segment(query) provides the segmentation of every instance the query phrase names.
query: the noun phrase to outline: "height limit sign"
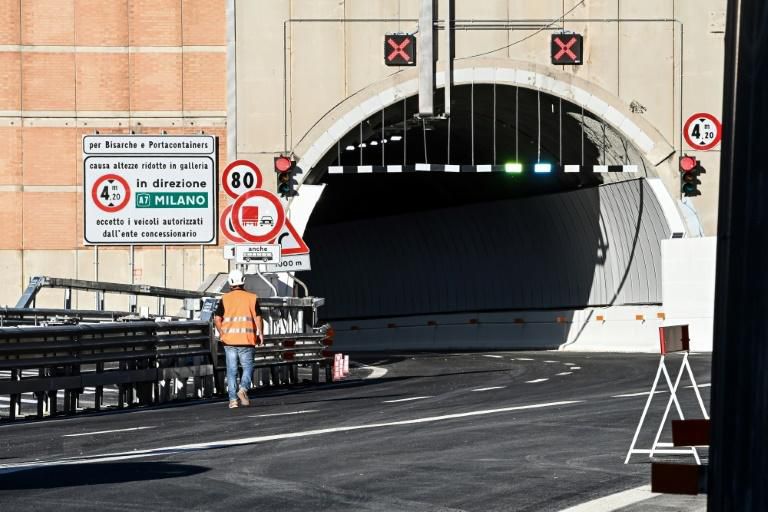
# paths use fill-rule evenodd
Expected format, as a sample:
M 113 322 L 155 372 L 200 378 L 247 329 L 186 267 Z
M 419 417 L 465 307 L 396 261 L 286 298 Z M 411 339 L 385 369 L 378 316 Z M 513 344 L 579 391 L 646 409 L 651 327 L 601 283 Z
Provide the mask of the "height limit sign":
M 83 137 L 84 171 L 84 240 L 86 244 L 101 245 L 143 244 L 216 244 L 217 203 L 216 140 L 213 136 L 190 136 L 94 135 Z

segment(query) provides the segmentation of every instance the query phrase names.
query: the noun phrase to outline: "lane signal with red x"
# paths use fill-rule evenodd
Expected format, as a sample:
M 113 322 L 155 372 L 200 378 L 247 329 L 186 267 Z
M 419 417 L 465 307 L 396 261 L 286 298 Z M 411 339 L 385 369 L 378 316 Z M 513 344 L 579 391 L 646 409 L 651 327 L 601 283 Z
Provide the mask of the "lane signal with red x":
M 552 64 L 563 65 L 577 65 L 582 64 L 582 57 L 583 39 L 581 34 L 552 34 L 551 39 L 551 54 Z
M 415 65 L 416 43 L 416 39 L 414 35 L 410 34 L 386 34 L 385 39 L 384 50 L 385 64 L 389 66 L 411 66 Z

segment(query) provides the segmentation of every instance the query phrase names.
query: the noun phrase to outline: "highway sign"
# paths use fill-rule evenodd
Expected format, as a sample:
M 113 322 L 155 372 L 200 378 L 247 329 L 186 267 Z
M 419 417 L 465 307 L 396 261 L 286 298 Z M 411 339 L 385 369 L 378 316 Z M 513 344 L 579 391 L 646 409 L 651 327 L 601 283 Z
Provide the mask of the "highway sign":
M 239 244 L 235 246 L 235 261 L 238 263 L 248 264 L 249 263 L 278 263 L 281 261 L 280 246 L 276 244 Z
M 83 137 L 84 159 L 83 195 L 84 199 L 84 243 L 93 245 L 154 244 L 216 244 L 217 196 L 215 138 L 208 136 L 164 136 L 90 135 Z
M 247 242 L 262 243 L 272 240 L 279 234 L 285 223 L 285 212 L 279 199 L 273 194 L 265 190 L 258 189 L 249 191 L 239 196 L 232 206 L 232 224 L 236 233 Z
M 310 259 L 310 254 L 301 254 L 297 255 L 282 255 L 279 263 L 259 264 L 259 271 L 263 273 L 294 272 L 311 270 Z
M 685 139 L 688 145 L 692 148 L 700 150 L 707 150 L 712 148 L 720 142 L 722 135 L 722 127 L 720 121 L 713 115 L 706 113 L 696 113 L 689 117 L 684 124 L 683 133 Z
M 247 191 L 261 188 L 262 182 L 262 175 L 260 169 L 253 163 L 247 160 L 236 160 L 227 166 L 222 175 L 222 187 L 227 194 L 234 199 Z

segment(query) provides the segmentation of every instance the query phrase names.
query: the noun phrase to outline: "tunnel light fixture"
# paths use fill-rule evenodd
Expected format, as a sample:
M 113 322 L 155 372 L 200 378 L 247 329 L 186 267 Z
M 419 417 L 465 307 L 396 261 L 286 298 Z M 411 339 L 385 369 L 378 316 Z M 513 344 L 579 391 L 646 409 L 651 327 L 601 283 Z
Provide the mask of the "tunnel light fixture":
M 534 165 L 534 172 L 537 173 L 550 173 L 552 170 L 552 165 L 549 163 L 545 163 L 539 162 Z
M 358 145 L 359 148 L 365 148 L 367 147 L 366 143 L 363 142 Z
M 514 174 L 518 174 L 522 173 L 523 168 L 522 164 L 514 162 L 510 162 L 505 164 L 505 172 L 507 173 Z
M 374 140 L 370 142 L 370 145 L 373 146 L 377 146 L 378 144 L 379 143 L 375 140 Z
M 402 136 L 398 135 L 394 135 L 390 137 L 390 140 L 394 141 L 398 141 L 402 140 Z
M 349 146 L 346 146 L 345 150 L 348 151 L 354 151 L 355 149 L 356 148 L 352 145 L 347 145 Z

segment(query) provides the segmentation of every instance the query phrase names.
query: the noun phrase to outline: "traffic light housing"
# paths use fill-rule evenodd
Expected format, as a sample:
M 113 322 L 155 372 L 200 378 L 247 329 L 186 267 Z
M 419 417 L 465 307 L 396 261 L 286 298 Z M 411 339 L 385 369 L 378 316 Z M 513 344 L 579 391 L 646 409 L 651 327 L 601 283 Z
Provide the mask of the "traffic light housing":
M 688 155 L 684 155 L 679 158 L 679 169 L 681 181 L 681 194 L 686 197 L 698 196 L 701 193 L 697 190 L 700 183 L 698 176 L 700 172 L 700 163 L 695 157 Z
M 294 178 L 295 168 L 295 162 L 289 156 L 281 155 L 274 158 L 274 169 L 277 174 L 277 191 L 279 195 L 285 198 L 291 197 L 295 195 L 294 186 L 295 182 Z

